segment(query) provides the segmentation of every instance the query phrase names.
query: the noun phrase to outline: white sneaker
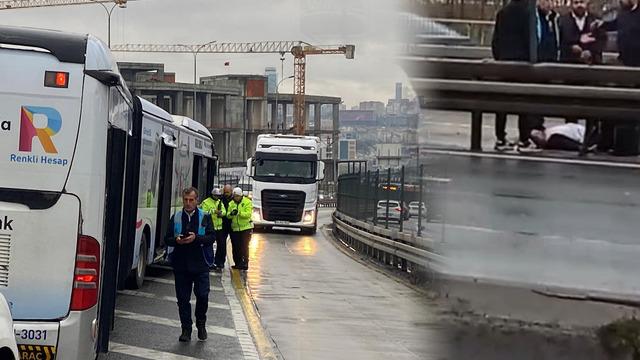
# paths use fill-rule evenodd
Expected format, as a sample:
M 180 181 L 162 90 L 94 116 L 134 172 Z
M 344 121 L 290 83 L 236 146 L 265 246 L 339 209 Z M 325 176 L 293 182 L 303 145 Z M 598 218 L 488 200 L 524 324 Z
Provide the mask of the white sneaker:
M 542 150 L 543 149 L 537 147 L 533 142 L 529 141 L 525 142 L 527 143 L 521 142 L 520 141 L 517 145 L 516 150 L 521 153 L 530 153 L 541 152 Z

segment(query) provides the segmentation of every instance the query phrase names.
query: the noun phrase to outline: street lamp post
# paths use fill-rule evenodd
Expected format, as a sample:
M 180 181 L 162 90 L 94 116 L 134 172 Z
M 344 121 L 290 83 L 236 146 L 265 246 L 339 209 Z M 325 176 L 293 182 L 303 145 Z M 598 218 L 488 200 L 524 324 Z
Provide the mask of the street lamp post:
M 280 84 L 286 80 L 293 78 L 294 78 L 294 74 L 285 78 L 281 79 L 278 83 L 276 87 L 276 92 L 275 107 L 276 119 L 272 120 L 275 122 L 276 127 L 276 131 L 277 133 L 278 117 L 278 104 L 279 88 Z M 286 118 L 283 118 L 283 132 L 284 130 L 284 123 L 286 122 Z
M 196 120 L 196 111 L 197 105 L 196 107 L 197 102 L 196 98 L 197 96 L 196 91 L 196 85 L 198 84 L 197 79 L 197 56 L 200 51 L 205 47 L 212 44 L 218 42 L 214 40 L 196 47 L 193 53 L 194 55 L 194 81 L 193 102 L 193 119 Z
M 110 49 L 111 39 L 111 16 L 113 12 L 116 7 L 122 8 L 126 8 L 126 4 L 128 0 L 114 0 L 114 4 L 113 5 L 110 9 L 105 5 L 102 3 L 95 0 L 90 0 L 102 6 L 107 14 L 108 20 L 108 46 Z

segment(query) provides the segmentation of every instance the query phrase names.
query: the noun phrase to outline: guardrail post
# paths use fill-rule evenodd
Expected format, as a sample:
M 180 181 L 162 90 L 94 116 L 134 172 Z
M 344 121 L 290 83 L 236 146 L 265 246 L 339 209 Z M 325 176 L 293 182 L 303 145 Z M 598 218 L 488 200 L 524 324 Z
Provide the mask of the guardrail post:
M 390 198 L 391 178 L 391 169 L 389 166 L 388 171 L 387 183 L 386 194 L 386 214 L 385 229 L 389 229 L 389 206 Z
M 401 207 L 400 216 L 400 232 L 402 233 L 404 229 L 404 220 L 405 212 L 404 205 L 405 183 L 405 167 L 404 164 L 401 168 L 401 176 L 400 181 L 401 185 L 400 194 L 400 209 Z
M 478 111 L 472 111 L 471 138 L 471 151 L 482 151 L 482 112 Z
M 420 165 L 419 172 L 419 200 L 418 221 L 418 226 L 417 235 L 419 238 L 422 234 L 422 218 L 423 214 L 422 209 L 422 205 L 424 197 L 423 196 L 423 185 L 424 169 L 424 165 Z
M 379 184 L 380 170 L 378 169 L 376 170 L 375 187 L 373 193 L 374 198 L 373 207 L 374 207 L 373 222 L 374 226 L 377 226 L 377 215 L 379 196 Z

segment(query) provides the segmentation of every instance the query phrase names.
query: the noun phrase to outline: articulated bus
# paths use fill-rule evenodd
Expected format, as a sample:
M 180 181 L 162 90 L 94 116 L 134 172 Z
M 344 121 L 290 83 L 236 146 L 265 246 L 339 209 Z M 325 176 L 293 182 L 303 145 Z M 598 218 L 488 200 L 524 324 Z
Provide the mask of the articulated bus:
M 163 257 L 162 239 L 172 212 L 181 207 L 180 188 L 195 186 L 207 193 L 212 185 L 216 166 L 212 137 L 205 127 L 187 118 L 174 117 L 151 103 L 130 94 L 106 45 L 91 35 L 77 35 L 51 31 L 0 26 L 0 191 L 0 291 L 9 302 L 17 341 L 23 358 L 44 358 L 43 353 L 59 359 L 92 359 L 108 349 L 108 341 L 117 288 L 126 285 L 137 287 L 142 285 L 146 265 Z

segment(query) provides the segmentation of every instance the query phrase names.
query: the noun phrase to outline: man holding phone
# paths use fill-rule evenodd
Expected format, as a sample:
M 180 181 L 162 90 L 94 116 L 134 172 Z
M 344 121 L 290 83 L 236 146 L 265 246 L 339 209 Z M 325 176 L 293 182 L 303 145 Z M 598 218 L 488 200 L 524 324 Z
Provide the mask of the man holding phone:
M 207 339 L 206 324 L 206 316 L 208 308 L 208 300 L 210 284 L 209 277 L 209 267 L 214 264 L 208 264 L 205 253 L 206 247 L 211 247 L 215 239 L 214 228 L 210 215 L 197 208 L 198 198 L 198 190 L 194 188 L 189 188 L 182 191 L 183 203 L 183 209 L 172 216 L 165 240 L 166 244 L 175 248 L 170 256 L 175 278 L 175 286 L 182 332 L 179 338 L 179 342 L 186 342 L 191 340 L 192 324 L 191 307 L 190 300 L 192 290 L 196 298 L 195 317 L 199 340 L 203 341 Z

